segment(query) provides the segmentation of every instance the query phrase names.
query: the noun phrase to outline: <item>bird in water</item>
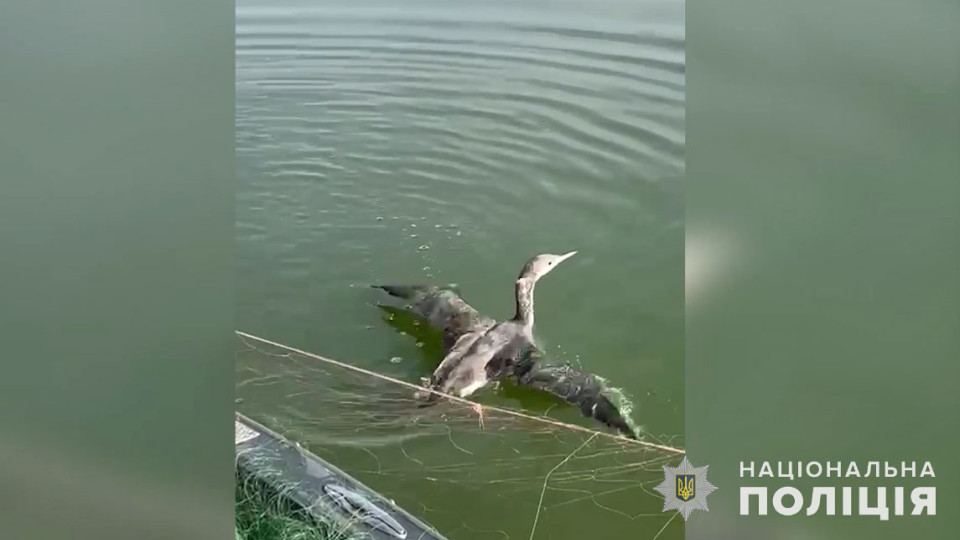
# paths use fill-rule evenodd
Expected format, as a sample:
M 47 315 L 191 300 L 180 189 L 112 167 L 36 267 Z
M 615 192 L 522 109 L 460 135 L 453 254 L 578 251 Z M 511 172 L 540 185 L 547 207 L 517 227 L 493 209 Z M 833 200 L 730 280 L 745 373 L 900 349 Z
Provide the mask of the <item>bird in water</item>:
M 409 310 L 443 333 L 445 356 L 430 378 L 425 381 L 426 398 L 429 403 L 437 399 L 436 391 L 465 398 L 492 382 L 508 378 L 523 386 L 550 393 L 579 408 L 584 415 L 595 419 L 632 438 L 637 437 L 617 408 L 603 393 L 603 384 L 597 377 L 568 365 L 544 365 L 542 352 L 537 347 L 533 336 L 534 318 L 534 292 L 537 281 L 578 252 L 574 251 L 562 255 L 542 254 L 532 257 L 524 266 L 515 283 L 515 314 L 511 319 L 499 322 L 480 314 L 462 298 L 456 286 L 398 285 L 374 285 L 394 296 L 407 301 Z

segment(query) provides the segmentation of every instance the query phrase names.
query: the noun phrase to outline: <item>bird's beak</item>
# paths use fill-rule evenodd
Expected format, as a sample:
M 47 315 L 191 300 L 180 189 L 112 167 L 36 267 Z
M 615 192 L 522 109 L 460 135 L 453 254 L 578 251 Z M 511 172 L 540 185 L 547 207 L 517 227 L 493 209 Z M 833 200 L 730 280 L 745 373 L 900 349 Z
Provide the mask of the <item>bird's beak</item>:
M 577 251 L 574 251 L 570 252 L 560 256 L 558 262 L 557 260 L 558 265 L 559 263 L 564 261 L 577 254 Z

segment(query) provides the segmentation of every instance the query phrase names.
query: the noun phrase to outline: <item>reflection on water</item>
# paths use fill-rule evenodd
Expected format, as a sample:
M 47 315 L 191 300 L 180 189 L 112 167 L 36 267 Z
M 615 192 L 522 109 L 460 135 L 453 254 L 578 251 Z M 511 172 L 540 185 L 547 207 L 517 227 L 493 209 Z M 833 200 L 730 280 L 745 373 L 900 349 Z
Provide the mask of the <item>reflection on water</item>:
M 472 305 L 495 318 L 512 312 L 512 282 L 527 258 L 536 252 L 581 252 L 537 287 L 537 334 L 551 356 L 603 375 L 634 403 L 633 419 L 655 437 L 683 446 L 683 245 L 684 55 L 683 5 L 680 1 L 520 2 L 352 2 L 246 0 L 237 7 L 237 173 L 238 328 L 411 382 L 428 373 L 443 355 L 430 335 L 410 322 L 389 325 L 374 304 L 383 299 L 365 286 L 377 282 L 457 282 Z M 444 486 L 402 474 L 361 478 L 455 538 L 527 537 L 533 516 L 526 506 L 540 491 L 545 474 L 560 460 L 526 436 L 507 433 L 497 436 L 515 457 L 542 456 L 523 477 L 512 477 L 511 467 L 476 466 L 452 470 L 465 481 Z M 237 364 L 242 411 L 288 434 L 360 476 L 373 462 L 358 446 L 376 447 L 381 466 L 401 466 L 400 446 L 347 423 L 315 421 L 336 410 L 318 394 L 330 384 L 315 369 L 280 363 Z M 591 510 L 574 505 L 543 511 L 538 518 L 537 538 L 567 538 L 571 530 L 596 529 L 599 535 L 654 537 L 669 518 L 646 482 L 659 483 L 655 470 L 612 478 L 598 507 L 585 491 Z M 566 422 L 584 423 L 577 412 L 545 398 L 502 387 L 477 396 L 484 403 L 528 410 Z M 419 443 L 416 459 L 430 467 L 465 456 L 449 444 Z M 679 520 L 662 531 L 661 538 L 680 538 Z M 405 436 L 430 438 L 411 423 Z M 466 487 L 468 476 L 485 479 Z

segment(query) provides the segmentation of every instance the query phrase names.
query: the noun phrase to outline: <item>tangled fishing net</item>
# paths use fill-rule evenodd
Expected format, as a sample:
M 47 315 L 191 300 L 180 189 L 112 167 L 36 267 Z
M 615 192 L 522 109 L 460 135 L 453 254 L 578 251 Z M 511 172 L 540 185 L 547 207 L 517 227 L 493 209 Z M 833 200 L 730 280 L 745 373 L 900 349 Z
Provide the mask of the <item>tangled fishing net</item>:
M 682 450 L 672 447 L 670 437 L 638 442 L 590 427 L 560 422 L 546 416 L 445 398 L 432 407 L 418 407 L 414 384 L 363 370 L 252 336 L 238 333 L 237 376 L 238 410 L 330 462 L 436 528 L 450 539 L 568 538 L 594 529 L 598 537 L 683 538 L 683 527 L 675 512 L 662 513 L 663 498 L 652 489 L 663 480 L 663 466 L 680 462 Z M 252 536 L 249 531 L 262 526 L 262 514 L 240 512 L 242 483 L 238 480 L 238 533 L 245 540 L 276 538 L 336 538 L 336 532 L 314 524 L 319 536 L 274 531 L 275 536 Z
M 235 499 L 236 540 L 349 540 L 348 535 L 333 524 L 323 521 L 314 514 L 306 512 L 290 503 L 279 491 L 260 480 L 238 470 L 236 477 Z

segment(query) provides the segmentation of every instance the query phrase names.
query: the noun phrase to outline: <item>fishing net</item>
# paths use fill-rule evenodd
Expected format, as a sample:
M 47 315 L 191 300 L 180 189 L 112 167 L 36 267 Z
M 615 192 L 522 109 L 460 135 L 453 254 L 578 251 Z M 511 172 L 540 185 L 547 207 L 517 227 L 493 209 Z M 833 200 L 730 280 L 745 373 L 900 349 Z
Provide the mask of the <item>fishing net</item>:
M 670 436 L 638 442 L 582 425 L 558 421 L 546 416 L 460 400 L 442 399 L 431 407 L 421 407 L 414 395 L 416 385 L 247 335 L 238 333 L 237 378 L 237 409 L 328 461 L 436 528 L 450 539 L 573 538 L 591 531 L 600 538 L 683 538 L 683 527 L 675 512 L 662 513 L 663 498 L 652 489 L 663 480 L 663 466 L 679 463 L 683 451 L 671 446 Z
M 236 540 L 349 540 L 349 536 L 333 524 L 324 521 L 314 514 L 305 512 L 295 506 L 284 497 L 282 488 L 278 489 L 249 474 L 237 469 L 235 494 Z

